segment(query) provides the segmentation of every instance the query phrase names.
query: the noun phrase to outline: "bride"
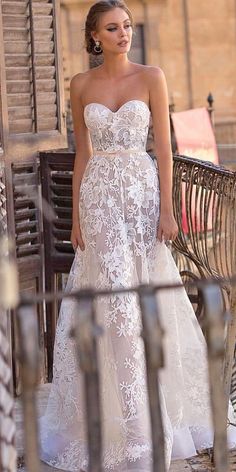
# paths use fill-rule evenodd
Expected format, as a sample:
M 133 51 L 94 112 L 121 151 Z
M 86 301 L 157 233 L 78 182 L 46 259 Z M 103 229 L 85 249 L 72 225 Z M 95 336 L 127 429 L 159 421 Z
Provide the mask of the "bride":
M 176 239 L 178 231 L 172 208 L 172 167 L 167 86 L 163 71 L 158 67 L 140 65 L 130 62 L 127 55 L 131 46 L 133 23 L 130 11 L 121 0 L 108 0 L 95 3 L 88 12 L 85 28 L 87 52 L 97 55 L 103 53 L 104 60 L 102 65 L 73 77 L 71 84 L 71 103 L 76 144 L 76 154 L 73 177 L 73 223 L 71 240 L 76 253 L 67 284 L 67 292 L 91 285 L 97 289 L 135 286 L 142 283 L 180 282 L 180 276 L 165 241 Z M 99 355 L 101 382 L 101 399 L 103 442 L 103 466 L 105 471 L 127 472 L 152 472 L 152 452 L 143 345 L 141 337 L 141 318 L 136 296 L 128 293 L 97 300 L 97 320 L 105 329 L 99 345 Z M 210 411 L 205 341 L 185 291 L 181 289 L 158 295 L 165 334 L 165 366 L 162 371 L 160 386 L 167 467 L 172 459 L 194 456 L 197 450 L 212 446 L 213 436 Z M 57 327 L 54 351 L 53 381 L 46 411 L 40 422 L 41 459 L 57 468 L 68 471 L 88 471 L 88 459 L 84 416 L 83 377 L 77 367 L 74 342 L 69 336 L 76 314 L 76 308 L 72 300 L 66 299 L 62 302 Z M 152 117 L 158 166 L 146 152 L 146 142 L 151 113 Z M 229 446 L 236 443 L 236 434 L 229 430 Z

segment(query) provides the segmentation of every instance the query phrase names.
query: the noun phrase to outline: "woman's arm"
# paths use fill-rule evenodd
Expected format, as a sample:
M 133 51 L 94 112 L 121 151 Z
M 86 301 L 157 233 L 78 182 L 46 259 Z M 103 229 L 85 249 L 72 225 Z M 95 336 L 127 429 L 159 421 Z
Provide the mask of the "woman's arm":
M 161 199 L 160 206 L 160 217 L 158 231 L 157 235 L 159 240 L 174 240 L 178 233 L 178 228 L 173 215 L 172 192 L 172 175 L 173 163 L 171 145 L 168 98 L 168 94 L 166 81 L 164 73 L 160 68 L 150 67 L 149 72 L 149 83 L 150 103 L 153 123 L 154 139 L 156 155 L 158 156 L 158 161 L 160 188 L 160 195 Z
M 79 244 L 81 250 L 85 250 L 84 242 L 82 238 L 79 217 L 79 198 L 80 186 L 83 174 L 88 161 L 91 156 L 92 152 L 91 144 L 88 130 L 85 124 L 84 119 L 83 108 L 81 100 L 85 79 L 84 74 L 78 74 L 72 78 L 70 85 L 70 98 L 73 122 L 76 151 L 72 183 L 72 198 L 73 202 L 72 221 L 71 241 L 75 250 Z

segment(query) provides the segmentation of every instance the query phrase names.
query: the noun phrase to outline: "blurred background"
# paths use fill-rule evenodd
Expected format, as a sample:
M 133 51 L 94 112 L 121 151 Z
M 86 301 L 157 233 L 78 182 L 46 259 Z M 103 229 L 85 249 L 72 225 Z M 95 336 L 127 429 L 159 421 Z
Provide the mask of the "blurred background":
M 131 50 L 129 56 L 132 61 L 144 64 L 157 65 L 164 69 L 167 80 L 171 111 L 179 112 L 185 110 L 208 106 L 207 98 L 211 92 L 213 100 L 214 113 L 212 117 L 220 162 L 231 168 L 236 168 L 236 21 L 236 4 L 234 0 L 197 0 L 127 0 L 127 4 L 133 13 L 135 24 L 135 33 Z M 94 2 L 77 0 L 61 0 L 61 22 L 65 94 L 68 110 L 69 86 L 71 77 L 77 73 L 82 72 L 97 64 L 102 57 L 88 56 L 84 46 L 84 22 L 89 8 Z

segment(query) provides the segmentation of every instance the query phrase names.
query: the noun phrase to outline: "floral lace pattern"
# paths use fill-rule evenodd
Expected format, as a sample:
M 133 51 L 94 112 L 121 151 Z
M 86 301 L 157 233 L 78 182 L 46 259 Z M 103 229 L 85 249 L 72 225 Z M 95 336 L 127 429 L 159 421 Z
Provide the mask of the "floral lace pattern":
M 150 117 L 150 112 L 145 102 L 138 100 L 130 100 L 120 107 L 117 112 L 113 112 L 105 106 L 98 103 L 91 103 L 86 106 L 84 112 L 85 122 L 89 130 L 94 153 L 98 151 L 116 152 L 130 149 L 139 151 L 145 151 Z
M 90 131 L 94 152 L 85 170 L 80 189 L 80 221 L 86 251 L 77 250 L 68 281 L 67 292 L 90 285 L 98 289 L 134 286 L 140 283 L 160 283 L 181 280 L 168 247 L 156 240 L 159 215 L 159 185 L 157 168 L 145 149 L 150 113 L 146 104 L 138 100 L 130 100 L 115 113 L 97 102 L 87 105 L 84 112 L 86 124 Z M 104 334 L 99 341 L 98 348 L 101 382 L 101 399 L 103 438 L 103 465 L 105 471 L 128 472 L 152 472 L 152 451 L 143 341 L 140 336 L 142 327 L 138 298 L 133 294 L 100 297 L 96 303 L 97 322 L 104 327 Z M 172 458 L 188 457 L 196 454 L 196 450 L 213 444 L 208 384 L 205 340 L 196 320 L 192 307 L 184 290 L 159 292 L 158 300 L 162 322 L 165 332 L 165 366 L 160 375 L 160 392 L 165 439 L 166 461 L 168 467 Z M 74 344 L 69 334 L 76 315 L 76 308 L 72 300 L 65 299 L 62 303 L 57 326 L 54 354 L 54 372 L 52 386 L 45 415 L 40 419 L 41 449 L 41 458 L 55 467 L 69 471 L 88 471 L 88 461 L 84 412 L 83 376 L 77 367 Z M 231 443 L 235 442 L 236 433 L 229 433 Z

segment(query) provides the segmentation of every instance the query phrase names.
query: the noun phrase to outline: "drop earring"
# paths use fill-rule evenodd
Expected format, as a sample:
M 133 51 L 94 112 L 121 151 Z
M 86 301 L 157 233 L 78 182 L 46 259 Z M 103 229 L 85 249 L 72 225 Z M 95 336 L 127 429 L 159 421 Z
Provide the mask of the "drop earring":
M 101 53 L 102 52 L 101 43 L 99 41 L 95 41 L 94 51 L 97 53 Z

